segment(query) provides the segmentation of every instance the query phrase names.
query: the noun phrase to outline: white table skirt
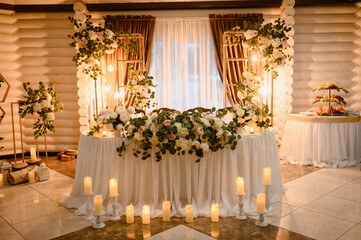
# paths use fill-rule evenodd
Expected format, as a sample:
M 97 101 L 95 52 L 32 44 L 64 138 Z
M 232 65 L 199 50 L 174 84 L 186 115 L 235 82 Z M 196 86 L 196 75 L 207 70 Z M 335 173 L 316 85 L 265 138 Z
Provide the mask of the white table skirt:
M 334 123 L 314 122 L 309 122 L 293 120 L 287 120 L 281 147 L 280 152 L 280 158 L 293 164 L 312 165 L 319 167 L 348 167 L 360 164 L 361 160 L 361 122 Z
M 195 156 L 187 155 L 183 156 L 171 155 L 166 154 L 160 162 L 156 162 L 154 157 L 143 161 L 134 157 L 130 148 L 127 153 L 125 159 L 121 158 L 117 155 L 116 148 L 120 146 L 123 139 L 119 138 L 95 138 L 81 134 L 80 139 L 74 184 L 70 195 L 60 201 L 68 208 L 78 208 L 75 214 L 84 214 L 86 199 L 83 195 L 83 177 L 92 176 L 94 195 L 103 194 L 105 210 L 109 215 L 112 209 L 109 199 L 109 178 L 117 178 L 119 195 L 118 202 L 121 214 L 125 215 L 125 205 L 134 204 L 134 212 L 136 216 L 141 216 L 141 208 L 145 203 L 151 206 L 151 217 L 157 217 L 162 215 L 162 202 L 166 200 L 172 201 L 172 216 L 183 217 L 185 205 L 192 203 L 194 207 L 194 216 L 210 216 L 210 207 L 212 203 L 219 203 L 221 217 L 232 216 L 238 214 L 238 198 L 236 194 L 236 178 L 240 176 L 244 177 L 246 194 L 245 205 L 245 213 L 254 214 L 256 209 L 256 198 L 258 193 L 265 192 L 262 184 L 263 174 L 263 168 L 269 166 L 272 170 L 272 185 L 269 190 L 271 203 L 280 201 L 284 190 L 281 174 L 280 163 L 274 131 L 252 135 L 242 135 L 242 139 L 238 143 L 236 150 L 226 149 L 215 152 L 210 152 L 197 164 Z

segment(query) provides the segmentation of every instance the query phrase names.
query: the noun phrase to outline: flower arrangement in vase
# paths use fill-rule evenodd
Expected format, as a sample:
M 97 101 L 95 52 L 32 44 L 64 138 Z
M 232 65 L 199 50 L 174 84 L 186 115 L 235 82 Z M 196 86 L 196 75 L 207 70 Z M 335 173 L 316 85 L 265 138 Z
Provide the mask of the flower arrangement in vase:
M 342 107 L 347 105 L 347 104 L 343 97 L 339 95 L 333 94 L 331 94 L 333 90 L 338 92 L 343 91 L 346 95 L 348 92 L 348 90 L 341 86 L 336 84 L 337 83 L 329 83 L 327 82 L 313 89 L 313 91 L 328 91 L 322 96 L 316 96 L 315 99 L 312 104 L 315 104 L 319 102 L 324 102 L 329 104 L 327 105 L 318 107 L 315 111 L 316 114 L 322 116 L 344 115 L 347 115 L 347 111 Z M 336 105 L 336 106 L 331 106 L 332 103 Z M 339 107 L 335 107 L 338 105 L 339 105 Z

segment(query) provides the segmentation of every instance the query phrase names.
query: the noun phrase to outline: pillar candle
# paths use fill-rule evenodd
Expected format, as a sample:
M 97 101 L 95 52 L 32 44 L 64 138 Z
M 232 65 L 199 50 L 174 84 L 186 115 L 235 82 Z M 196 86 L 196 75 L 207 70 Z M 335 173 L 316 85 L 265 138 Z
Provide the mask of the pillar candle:
M 192 223 L 193 221 L 193 205 L 187 205 L 185 209 L 186 221 L 188 223 Z
M 30 151 L 31 159 L 32 161 L 37 160 L 36 151 L 35 147 L 30 147 Z
M 243 195 L 245 194 L 244 187 L 244 178 L 240 177 L 237 177 L 236 182 L 237 180 L 237 195 Z
M 118 196 L 117 180 L 114 178 L 113 178 L 109 180 L 109 187 L 110 193 L 110 197 L 113 197 Z
M 219 205 L 217 204 L 212 204 L 211 207 L 211 222 L 219 222 Z
M 126 223 L 134 223 L 134 206 L 132 205 L 128 205 L 126 208 Z
M 88 176 L 84 178 L 84 194 L 92 194 L 92 178 Z
M 145 224 L 150 224 L 150 207 L 148 205 L 144 205 L 142 208 L 142 223 Z
M 170 221 L 170 202 L 168 201 L 164 201 L 162 205 L 163 215 L 163 221 Z
M 263 193 L 261 193 L 257 195 L 257 212 L 265 212 L 265 194 Z
M 29 182 L 30 184 L 34 184 L 35 182 L 35 178 L 34 171 L 29 171 L 28 175 L 29 173 Z
M 3 186 L 3 175 L 4 174 L 0 173 L 0 186 Z
M 263 184 L 266 185 L 271 185 L 271 168 L 267 167 L 265 169 L 264 167 L 263 174 Z
M 94 198 L 94 213 L 97 214 L 101 214 L 103 212 L 102 199 L 102 195 L 96 195 Z

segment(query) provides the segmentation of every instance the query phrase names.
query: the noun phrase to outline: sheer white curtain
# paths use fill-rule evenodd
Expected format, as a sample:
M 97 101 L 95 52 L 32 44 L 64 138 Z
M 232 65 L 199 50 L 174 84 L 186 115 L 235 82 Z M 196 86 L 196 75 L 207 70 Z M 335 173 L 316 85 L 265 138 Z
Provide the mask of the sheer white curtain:
M 196 107 L 212 108 L 213 107 L 222 108 L 222 83 L 217 69 L 211 32 L 208 18 L 157 18 L 155 28 L 154 41 L 152 53 L 151 64 L 149 74 L 153 76 L 157 85 L 156 92 L 156 96 L 157 108 L 165 107 L 172 108 L 179 110 L 185 110 Z

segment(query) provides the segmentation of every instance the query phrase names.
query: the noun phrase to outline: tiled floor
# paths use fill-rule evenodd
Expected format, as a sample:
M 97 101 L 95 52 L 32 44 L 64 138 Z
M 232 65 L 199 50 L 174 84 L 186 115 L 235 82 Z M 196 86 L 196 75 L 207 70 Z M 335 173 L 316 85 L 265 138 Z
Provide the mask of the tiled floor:
M 191 224 L 185 224 L 184 219 L 172 218 L 171 222 L 166 223 L 159 219 L 152 219 L 149 226 L 141 225 L 140 218 L 136 218 L 136 223 L 129 225 L 124 223 L 124 217 L 119 221 L 107 221 L 104 229 L 97 230 L 92 228 L 92 223 L 59 205 L 58 201 L 61 195 L 71 190 L 73 179 L 52 170 L 50 181 L 14 186 L 5 186 L 0 188 L 0 239 L 49 239 L 53 238 L 64 239 L 140 239 L 147 238 L 151 240 L 166 239 L 225 239 L 325 239 L 361 239 L 361 172 L 358 167 L 347 169 L 330 169 L 304 168 L 286 164 L 281 166 L 285 184 L 288 188 L 281 202 L 273 204 L 274 211 L 272 216 L 266 217 L 266 221 L 271 224 L 265 228 L 260 228 L 255 225 L 255 218 L 250 217 L 245 221 L 239 221 L 233 217 L 221 219 L 219 223 L 211 223 L 209 218 L 198 218 Z M 294 175 L 300 176 L 294 180 Z

